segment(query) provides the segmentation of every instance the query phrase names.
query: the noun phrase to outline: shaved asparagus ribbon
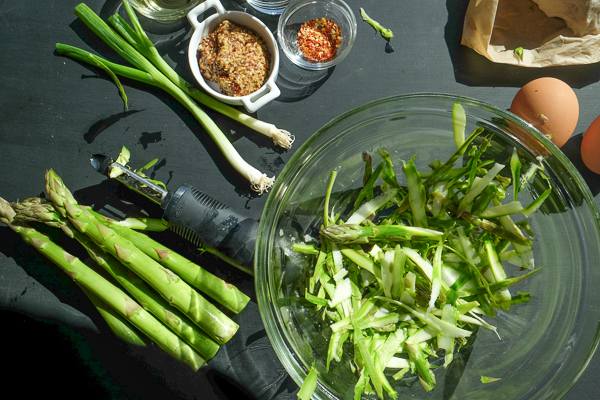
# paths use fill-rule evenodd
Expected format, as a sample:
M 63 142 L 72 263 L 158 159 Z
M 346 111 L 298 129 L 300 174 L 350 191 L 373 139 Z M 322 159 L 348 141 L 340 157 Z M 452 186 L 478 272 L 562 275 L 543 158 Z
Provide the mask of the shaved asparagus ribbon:
M 407 374 L 416 374 L 427 392 L 435 388 L 436 378 L 431 361 L 441 357 L 445 368 L 452 362 L 455 352 L 475 338 L 473 334 L 481 327 L 497 332 L 497 328 L 485 321 L 485 317 L 494 317 L 496 308 L 504 310 L 529 300 L 529 294 L 510 291 L 511 287 L 536 274 L 543 268 L 534 268 L 531 231 L 529 225 L 513 221 L 512 216 L 519 213 L 526 218 L 538 209 L 551 192 L 551 186 L 526 206 L 516 199 L 524 184 L 538 174 L 544 179 L 542 163 L 532 165 L 523 177 L 516 150 L 508 161 L 502 163 L 484 159 L 485 151 L 492 145 L 491 136 L 475 141 L 485 130 L 478 129 L 465 139 L 466 111 L 459 103 L 453 107 L 453 131 L 457 149 L 444 163 L 437 161 L 430 164 L 431 171 L 418 171 L 415 157 L 401 163 L 408 187 L 400 185 L 394 172 L 390 154 L 380 149 L 381 163 L 372 171 L 372 157 L 362 154 L 365 164 L 364 185 L 349 217 L 345 221 L 328 209 L 335 206 L 333 195 L 336 172 L 332 175 L 325 196 L 324 222 L 320 234 L 321 249 L 308 243 L 293 244 L 293 249 L 315 259 L 314 271 L 309 278 L 305 298 L 325 320 L 330 320 L 331 337 L 324 365 L 319 369 L 318 363 L 311 368 L 307 387 L 314 388 L 315 368 L 319 379 L 329 371 L 332 363 L 345 361 L 356 374 L 355 398 L 360 398 L 364 392 L 374 391 L 381 399 L 386 394 L 392 398 L 399 397 L 390 381 L 401 378 Z M 345 342 L 352 342 L 354 357 L 342 357 Z M 509 163 L 510 179 L 500 175 Z M 454 165 L 464 155 L 463 168 Z M 514 195 L 505 195 L 512 182 Z M 379 178 L 384 184 L 376 187 Z M 512 273 L 505 268 L 512 264 Z

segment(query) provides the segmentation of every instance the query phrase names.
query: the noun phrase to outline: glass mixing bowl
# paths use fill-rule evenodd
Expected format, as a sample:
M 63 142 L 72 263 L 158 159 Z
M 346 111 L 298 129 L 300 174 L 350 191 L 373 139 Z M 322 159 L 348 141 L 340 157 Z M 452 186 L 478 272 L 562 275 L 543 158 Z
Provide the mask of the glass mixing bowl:
M 490 330 L 480 328 L 473 346 L 462 350 L 449 367 L 436 369 L 437 385 L 431 392 L 426 392 L 418 382 L 391 381 L 401 398 L 430 399 L 557 399 L 563 396 L 579 377 L 594 352 L 599 338 L 600 288 L 600 216 L 593 197 L 581 176 L 561 151 L 539 132 L 511 113 L 473 99 L 440 94 L 411 94 L 386 98 L 363 105 L 334 119 L 317 132 L 297 150 L 278 178 L 268 198 L 260 224 L 255 262 L 255 275 L 258 303 L 267 333 L 281 362 L 298 385 L 302 384 L 312 363 L 320 373 L 314 399 L 352 399 L 356 377 L 343 362 L 326 372 L 324 367 L 329 337 L 323 333 L 323 320 L 303 298 L 308 277 L 312 272 L 313 258 L 291 251 L 292 242 L 315 242 L 322 221 L 324 197 L 332 169 L 337 169 L 336 189 L 329 206 L 341 211 L 345 208 L 354 189 L 361 187 L 364 168 L 362 153 L 366 151 L 375 156 L 378 148 L 387 149 L 397 167 L 417 153 L 416 166 L 422 169 L 435 159 L 446 160 L 456 148 L 452 132 L 452 107 L 455 102 L 461 103 L 467 112 L 467 135 L 480 126 L 494 136 L 490 152 L 498 162 L 507 161 L 514 146 L 519 150 L 524 168 L 542 156 L 546 174 L 554 190 L 543 206 L 530 217 L 530 225 L 537 234 L 534 240 L 535 264 L 546 268 L 513 288 L 531 294 L 531 302 L 515 306 L 487 321 L 497 327 L 501 340 Z M 537 177 L 520 194 L 524 205 L 540 194 L 545 186 Z M 499 381 L 483 384 L 481 376 L 498 377 Z M 400 180 L 404 176 L 399 168 L 397 175 Z M 352 356 L 346 353 L 342 361 Z

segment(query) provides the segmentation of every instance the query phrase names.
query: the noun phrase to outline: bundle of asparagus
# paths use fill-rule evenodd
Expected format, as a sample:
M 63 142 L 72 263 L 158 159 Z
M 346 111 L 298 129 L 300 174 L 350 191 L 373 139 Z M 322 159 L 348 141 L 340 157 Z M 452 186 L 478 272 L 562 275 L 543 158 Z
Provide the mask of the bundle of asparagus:
M 46 189 L 48 199 L 32 198 L 19 203 L 10 203 L 0 197 L 0 220 L 71 277 L 83 290 L 115 333 L 130 343 L 144 344 L 140 332 L 169 354 L 196 370 L 216 354 L 220 346 L 226 343 L 237 331 L 238 325 L 218 307 L 199 293 L 199 290 L 234 313 L 241 312 L 250 299 L 238 289 L 145 235 L 78 204 L 59 176 L 51 169 L 46 175 Z M 93 261 L 91 266 L 65 251 L 48 237 L 34 228 L 34 223 L 41 223 L 60 229 L 83 246 Z

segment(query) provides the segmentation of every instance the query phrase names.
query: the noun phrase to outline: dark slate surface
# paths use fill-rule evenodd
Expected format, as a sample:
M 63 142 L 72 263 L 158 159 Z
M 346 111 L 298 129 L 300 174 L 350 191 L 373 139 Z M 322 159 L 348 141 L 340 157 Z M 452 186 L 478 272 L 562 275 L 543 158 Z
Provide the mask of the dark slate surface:
M 88 156 L 96 152 L 117 155 L 122 145 L 129 147 L 139 167 L 157 156 L 162 162 L 150 172 L 173 189 L 189 182 L 239 212 L 259 219 L 267 196 L 254 196 L 245 183 L 229 169 L 213 143 L 187 111 L 161 92 L 124 80 L 130 108 L 126 113 L 114 83 L 103 73 L 56 54 L 55 45 L 60 42 L 91 50 L 113 61 L 121 60 L 81 24 L 73 13 L 75 0 L 45 1 L 24 0 L 16 2 L 0 1 L 0 38 L 0 196 L 15 202 L 44 192 L 44 172 L 52 167 L 81 202 L 111 215 L 123 215 L 140 206 L 156 217 L 159 210 L 104 179 L 89 166 Z M 243 289 L 254 298 L 250 306 L 236 318 L 242 331 L 201 372 L 193 373 L 154 348 L 131 348 L 112 336 L 87 299 L 70 280 L 2 225 L 0 229 L 0 337 L 4 345 L 5 385 L 17 381 L 20 395 L 31 396 L 53 393 L 65 397 L 126 398 L 279 399 L 295 399 L 296 386 L 284 372 L 266 338 L 255 303 L 252 280 L 208 255 L 197 256 L 192 248 L 168 233 L 160 238 Z M 583 132 L 600 112 L 598 98 L 600 69 L 598 65 L 543 69 L 528 69 L 494 64 L 459 44 L 466 0 L 415 2 L 391 0 L 348 0 L 356 15 L 362 5 L 376 20 L 396 33 L 390 45 L 359 19 L 357 40 L 347 60 L 331 70 L 318 72 L 302 71 L 283 59 L 278 83 L 283 95 L 256 113 L 259 118 L 295 133 L 297 147 L 328 120 L 363 103 L 386 96 L 410 92 L 440 92 L 465 95 L 508 108 L 519 87 L 538 76 L 555 76 L 574 86 L 581 105 L 580 121 L 574 136 L 563 149 L 582 174 L 599 202 L 600 177 L 586 170 L 577 154 Z M 247 129 L 210 112 L 246 160 L 277 176 L 294 151 L 279 151 Z M 180 74 L 192 81 L 185 57 L 190 26 L 183 24 L 173 32 L 145 23 L 158 48 Z M 596 356 L 566 399 L 596 399 L 599 395 L 600 357 Z M 119 1 L 87 0 L 87 4 L 104 18 L 118 10 Z M 228 0 L 226 9 L 249 9 L 241 0 Z M 256 14 L 274 30 L 278 18 Z

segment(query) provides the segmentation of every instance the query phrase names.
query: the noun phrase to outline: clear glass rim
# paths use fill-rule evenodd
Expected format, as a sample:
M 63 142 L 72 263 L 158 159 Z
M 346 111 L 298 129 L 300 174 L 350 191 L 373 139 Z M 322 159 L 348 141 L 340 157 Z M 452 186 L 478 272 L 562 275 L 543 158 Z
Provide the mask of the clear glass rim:
M 202 1 L 198 0 L 194 0 L 184 7 L 176 9 L 164 9 L 164 11 L 152 11 L 147 8 L 132 2 L 131 4 L 133 8 L 145 17 L 149 19 L 154 20 L 158 22 L 170 22 L 178 20 L 186 16 L 189 11 L 198 5 Z

